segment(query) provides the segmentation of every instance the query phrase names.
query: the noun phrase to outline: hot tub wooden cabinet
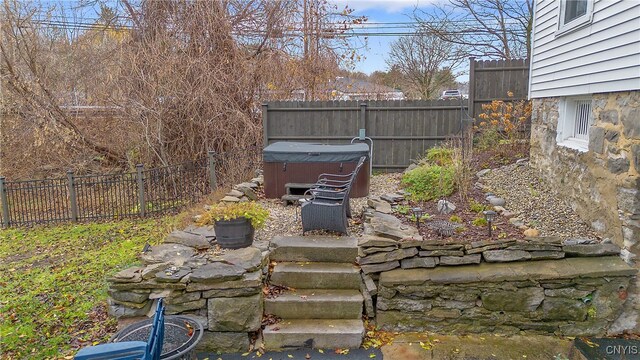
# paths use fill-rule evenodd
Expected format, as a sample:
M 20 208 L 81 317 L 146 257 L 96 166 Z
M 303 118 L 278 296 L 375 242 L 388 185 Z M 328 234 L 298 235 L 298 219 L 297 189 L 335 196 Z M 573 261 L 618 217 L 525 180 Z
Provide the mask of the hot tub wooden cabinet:
M 291 183 L 300 184 L 314 184 L 321 173 L 346 174 L 352 172 L 361 156 L 366 156 L 367 160 L 360 170 L 351 191 L 351 197 L 363 197 L 368 195 L 370 178 L 369 169 L 369 149 L 367 144 L 362 143 L 346 145 L 328 145 L 293 142 L 277 142 L 267 146 L 263 151 L 264 171 L 264 181 L 265 197 L 270 198 L 280 198 L 286 194 L 285 184 Z

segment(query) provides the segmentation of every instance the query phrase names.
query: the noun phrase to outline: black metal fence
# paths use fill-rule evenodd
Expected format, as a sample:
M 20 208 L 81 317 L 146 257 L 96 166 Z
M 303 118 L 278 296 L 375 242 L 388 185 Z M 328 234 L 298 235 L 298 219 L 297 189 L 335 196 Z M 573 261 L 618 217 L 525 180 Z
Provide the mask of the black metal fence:
M 63 178 L 32 180 L 6 181 L 5 177 L 0 177 L 0 225 L 4 227 L 77 221 L 109 220 L 142 217 L 174 212 L 185 206 L 199 201 L 220 185 L 225 186 L 249 179 L 261 165 L 262 159 L 261 147 L 247 149 L 235 150 L 219 154 L 209 152 L 208 157 L 197 161 L 157 168 L 145 169 L 142 165 L 138 165 L 135 172 L 77 176 L 71 171 Z

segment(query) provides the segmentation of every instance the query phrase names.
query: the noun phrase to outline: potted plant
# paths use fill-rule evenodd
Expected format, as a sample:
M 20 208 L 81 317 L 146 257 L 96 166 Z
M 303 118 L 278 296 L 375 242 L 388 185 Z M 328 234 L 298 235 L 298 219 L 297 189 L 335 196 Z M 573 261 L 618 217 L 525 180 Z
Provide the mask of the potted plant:
M 203 224 L 213 224 L 215 230 L 217 243 L 223 248 L 237 249 L 250 246 L 252 244 L 255 230 L 264 227 L 265 222 L 269 215 L 269 211 L 255 202 L 237 202 L 235 203 L 221 203 L 214 206 L 204 214 L 200 222 Z

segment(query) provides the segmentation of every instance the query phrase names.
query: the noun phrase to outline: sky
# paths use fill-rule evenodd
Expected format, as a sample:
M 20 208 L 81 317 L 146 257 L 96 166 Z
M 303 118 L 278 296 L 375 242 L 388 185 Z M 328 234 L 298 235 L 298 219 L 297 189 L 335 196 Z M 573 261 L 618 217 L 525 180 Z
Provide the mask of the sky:
M 427 9 L 430 3 L 435 2 L 432 0 L 328 0 L 337 5 L 339 9 L 343 9 L 346 5 L 355 10 L 352 15 L 362 16 L 363 15 L 368 17 L 368 23 L 391 22 L 405 22 L 412 21 L 411 16 L 415 8 L 422 9 Z M 364 60 L 357 63 L 354 70 L 363 72 L 369 74 L 374 71 L 379 70 L 383 71 L 388 69 L 385 60 L 389 51 L 391 43 L 399 37 L 395 36 L 373 36 L 368 38 L 367 43 L 367 48 L 361 51 L 365 58 Z M 375 30 L 378 31 L 407 31 L 404 29 L 391 29 L 389 30 Z

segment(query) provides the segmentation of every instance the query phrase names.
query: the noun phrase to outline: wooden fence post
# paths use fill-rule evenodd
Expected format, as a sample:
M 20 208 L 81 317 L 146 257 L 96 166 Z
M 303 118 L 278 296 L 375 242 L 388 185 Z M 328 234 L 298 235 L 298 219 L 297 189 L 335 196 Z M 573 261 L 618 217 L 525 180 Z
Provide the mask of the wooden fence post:
M 266 104 L 262 104 L 262 115 L 263 135 L 263 147 L 269 146 L 268 141 L 268 135 L 269 137 L 267 126 L 268 128 L 268 104 L 264 103 Z
M 78 221 L 78 208 L 76 191 L 75 186 L 75 182 L 72 170 L 67 171 L 68 186 L 70 205 L 71 215 L 71 219 L 74 223 Z
M 7 228 L 8 227 L 9 227 L 10 222 L 9 207 L 8 209 L 7 195 L 5 185 L 5 177 L 0 177 L 0 199 L 2 203 L 2 207 L 1 212 L 2 210 L 3 227 Z
M 136 173 L 138 192 L 138 200 L 139 212 L 141 217 L 146 217 L 146 207 L 144 187 L 144 181 L 143 164 L 136 164 Z
M 469 76 L 468 107 L 468 112 L 473 121 L 475 117 L 475 79 L 475 57 L 469 57 L 470 67 Z
M 213 193 L 217 190 L 217 185 L 216 168 L 215 170 L 216 165 L 215 152 L 213 151 L 208 151 L 209 172 L 210 180 L 210 186 Z

